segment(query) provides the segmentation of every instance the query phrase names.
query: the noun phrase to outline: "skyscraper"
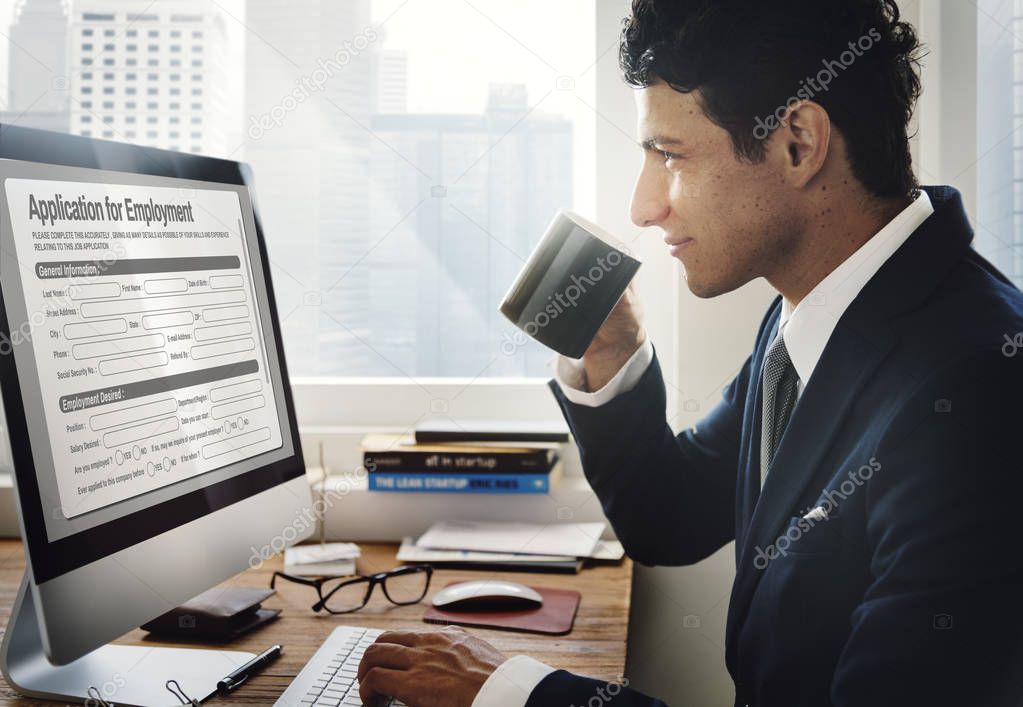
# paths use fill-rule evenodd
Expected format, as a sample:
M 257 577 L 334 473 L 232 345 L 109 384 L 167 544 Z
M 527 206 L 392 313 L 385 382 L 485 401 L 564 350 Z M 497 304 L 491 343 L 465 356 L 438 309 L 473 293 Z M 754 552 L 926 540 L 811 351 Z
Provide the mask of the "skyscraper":
M 531 340 L 510 348 L 501 346 L 503 336 L 516 332 L 497 310 L 501 299 L 557 209 L 573 204 L 571 121 L 529 110 L 525 85 L 493 84 L 484 111 L 478 114 L 377 114 L 372 121 L 373 132 L 400 153 L 414 158 L 429 178 L 406 167 L 386 146 L 375 146 L 372 162 L 374 191 L 371 206 L 374 233 L 392 228 L 394 232 L 374 249 L 375 261 L 369 306 L 373 340 L 382 355 L 418 375 L 463 376 L 477 374 L 489 376 L 541 375 L 550 353 Z
M 275 0 L 248 0 L 246 19 L 249 29 L 246 51 L 246 138 L 244 156 L 254 167 L 264 225 L 271 243 L 270 253 L 288 354 L 294 368 L 309 375 L 361 369 L 379 360 L 369 344 L 368 270 L 360 264 L 371 247 L 368 174 L 371 136 L 367 127 L 375 104 L 376 72 L 374 53 L 377 36 L 370 24 L 370 0 L 296 0 L 286 3 Z M 288 248 L 273 247 L 287 242 Z
M 225 156 L 238 147 L 238 126 L 233 111 L 240 67 L 231 65 L 225 19 L 217 5 L 199 0 L 165 0 L 147 5 L 129 0 L 73 0 L 69 40 L 71 112 L 71 132 L 86 136 L 99 137 L 170 149 Z
M 68 10 L 66 0 L 19 0 L 15 6 L 13 22 L 10 28 L 8 52 L 9 56 L 7 85 L 8 91 L 0 121 L 38 128 L 62 131 L 69 129 L 69 89 L 67 56 Z
M 383 50 L 379 55 L 378 91 L 376 113 L 404 113 L 407 108 L 407 53 L 397 50 Z

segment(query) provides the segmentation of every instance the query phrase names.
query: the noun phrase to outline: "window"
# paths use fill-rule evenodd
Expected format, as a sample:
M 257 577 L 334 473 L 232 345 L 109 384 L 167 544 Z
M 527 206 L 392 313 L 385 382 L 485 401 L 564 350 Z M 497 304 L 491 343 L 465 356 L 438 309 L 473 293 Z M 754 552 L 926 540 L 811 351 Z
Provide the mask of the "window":
M 1023 0 L 996 1 L 979 0 L 977 4 L 977 147 L 976 248 L 1018 286 L 1023 287 L 1023 161 L 1023 28 Z
M 156 28 L 158 19 L 120 11 L 116 17 L 150 24 L 116 30 L 126 44 L 77 31 L 69 38 L 71 70 L 84 67 L 93 42 L 110 42 L 91 81 L 73 84 L 80 99 L 91 93 L 116 101 L 116 126 L 133 125 L 146 143 L 166 148 L 178 145 L 254 164 L 291 369 L 296 376 L 546 377 L 547 349 L 526 340 L 507 354 L 501 346 L 518 333 L 497 311 L 500 299 L 558 207 L 592 213 L 596 205 L 595 110 L 596 13 L 590 0 L 501 2 L 497 0 L 436 0 L 437 5 L 393 0 L 369 0 L 363 3 L 325 3 L 318 19 L 297 18 L 286 3 L 246 3 L 245 27 L 217 21 L 219 3 L 201 3 L 203 24 Z M 253 139 L 249 121 L 272 113 L 284 117 Z M 282 56 L 323 58 L 321 63 L 281 62 Z M 244 62 L 240 81 L 233 61 Z M 308 91 L 296 105 L 295 90 Z M 102 130 L 98 116 L 89 127 Z
M 596 119 L 594 105 L 595 16 L 593 3 L 586 0 L 516 2 L 439 0 L 437 5 L 375 0 L 366 20 L 348 9 L 351 36 L 323 41 L 314 27 L 305 34 L 279 28 L 285 10 L 250 8 L 245 22 L 261 40 L 248 43 L 246 116 L 255 116 L 258 139 L 247 140 L 243 158 L 254 166 L 274 272 L 276 292 L 290 369 L 298 376 L 393 376 L 494 377 L 545 376 L 549 351 L 530 341 L 519 344 L 514 329 L 497 310 L 500 300 L 558 207 L 592 211 L 595 204 L 594 149 Z M 280 56 L 268 44 L 288 56 L 290 48 L 334 61 L 321 88 L 294 110 L 290 98 L 303 75 L 283 72 Z M 258 118 L 277 106 L 285 112 L 281 127 L 259 129 Z M 383 24 L 372 39 L 361 31 L 368 20 Z

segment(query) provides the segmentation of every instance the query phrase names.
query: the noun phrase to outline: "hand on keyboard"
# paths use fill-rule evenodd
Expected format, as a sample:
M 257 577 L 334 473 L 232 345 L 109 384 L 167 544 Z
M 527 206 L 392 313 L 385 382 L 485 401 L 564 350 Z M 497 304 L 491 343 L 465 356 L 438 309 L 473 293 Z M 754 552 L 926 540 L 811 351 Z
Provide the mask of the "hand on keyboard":
M 383 696 L 393 696 L 411 707 L 470 707 L 481 687 L 506 658 L 491 645 L 459 628 L 450 627 L 441 631 L 429 632 L 385 632 L 364 650 L 357 676 L 362 701 L 367 705 Z

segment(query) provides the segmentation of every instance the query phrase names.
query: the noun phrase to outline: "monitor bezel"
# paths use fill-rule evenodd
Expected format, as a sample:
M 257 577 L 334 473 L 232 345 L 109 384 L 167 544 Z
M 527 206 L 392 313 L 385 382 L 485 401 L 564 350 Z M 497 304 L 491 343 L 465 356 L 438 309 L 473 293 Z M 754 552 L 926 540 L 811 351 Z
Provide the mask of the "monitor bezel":
M 294 454 L 231 478 L 52 542 L 48 539 L 14 353 L 0 356 L 0 379 L 23 531 L 35 583 L 39 584 L 58 577 L 305 474 L 305 468 L 284 351 L 267 250 L 252 183 L 252 169 L 244 163 L 28 128 L 0 123 L 0 158 L 47 164 L 244 186 L 249 193 L 270 314 L 270 331 L 277 354 Z M 3 293 L 0 289 L 0 334 L 10 339 L 11 335 Z

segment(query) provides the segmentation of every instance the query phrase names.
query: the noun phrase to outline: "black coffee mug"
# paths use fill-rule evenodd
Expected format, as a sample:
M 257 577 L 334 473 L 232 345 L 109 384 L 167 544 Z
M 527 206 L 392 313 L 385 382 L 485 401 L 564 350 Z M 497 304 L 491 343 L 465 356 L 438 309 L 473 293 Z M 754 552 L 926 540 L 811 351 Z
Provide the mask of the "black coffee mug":
M 572 212 L 561 210 L 556 216 L 505 296 L 499 310 L 524 333 L 557 352 L 571 358 L 581 358 L 600 328 L 624 293 L 642 263 L 628 253 L 627 247 L 601 228 Z M 501 346 L 510 354 L 516 347 L 514 342 L 507 342 Z

